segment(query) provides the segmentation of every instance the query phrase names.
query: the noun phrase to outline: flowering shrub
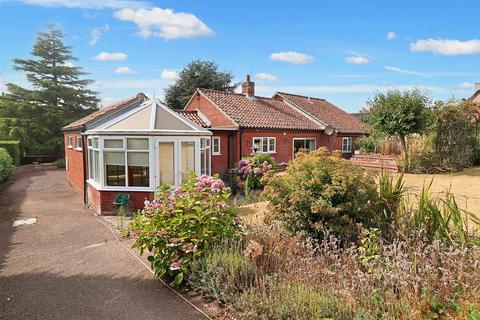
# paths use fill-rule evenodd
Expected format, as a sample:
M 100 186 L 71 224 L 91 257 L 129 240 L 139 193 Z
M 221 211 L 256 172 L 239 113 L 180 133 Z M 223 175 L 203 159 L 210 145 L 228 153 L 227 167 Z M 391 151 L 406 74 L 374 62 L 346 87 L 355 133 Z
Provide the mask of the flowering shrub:
M 155 197 L 152 201 L 146 201 L 144 209 L 136 215 L 130 227 L 132 235 L 136 237 L 134 247 L 140 250 L 142 255 L 145 250 L 149 251 L 149 260 L 157 278 L 166 275 L 174 278 L 172 284 L 177 285 L 181 283 L 185 276 L 189 274 L 193 261 L 203 255 L 205 251 L 217 243 L 230 239 L 236 238 L 241 232 L 240 220 L 234 209 L 229 203 L 229 190 L 221 180 L 206 176 L 201 176 L 198 180 L 193 174 L 186 183 L 174 189 L 169 185 L 160 186 Z
M 334 155 L 329 155 L 327 150 L 321 148 L 313 152 L 307 153 L 300 153 L 289 165 L 284 175 L 278 175 L 271 178 L 266 186 L 263 194 L 270 202 L 271 213 L 273 217 L 286 222 L 287 229 L 293 233 L 302 232 L 315 239 L 321 239 L 326 231 L 329 230 L 345 242 L 358 239 L 358 229 L 357 224 L 363 224 L 366 228 L 376 226 L 379 217 L 378 208 L 379 199 L 374 178 L 366 174 L 363 169 Z
M 264 182 L 262 179 L 266 173 L 272 170 L 276 170 L 276 165 L 273 158 L 268 154 L 256 154 L 255 156 L 246 158 L 240 160 L 234 172 L 236 176 L 237 184 L 239 189 L 244 189 L 246 194 L 248 194 L 250 190 L 263 188 Z

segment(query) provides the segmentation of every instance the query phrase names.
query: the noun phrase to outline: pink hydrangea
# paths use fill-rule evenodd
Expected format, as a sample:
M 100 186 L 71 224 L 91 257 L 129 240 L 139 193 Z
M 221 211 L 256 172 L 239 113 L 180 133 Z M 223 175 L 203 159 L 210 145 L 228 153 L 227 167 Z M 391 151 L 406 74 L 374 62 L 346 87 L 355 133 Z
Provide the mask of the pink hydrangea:
M 181 265 L 179 261 L 173 261 L 170 265 L 169 269 L 173 271 L 178 270 L 180 269 Z

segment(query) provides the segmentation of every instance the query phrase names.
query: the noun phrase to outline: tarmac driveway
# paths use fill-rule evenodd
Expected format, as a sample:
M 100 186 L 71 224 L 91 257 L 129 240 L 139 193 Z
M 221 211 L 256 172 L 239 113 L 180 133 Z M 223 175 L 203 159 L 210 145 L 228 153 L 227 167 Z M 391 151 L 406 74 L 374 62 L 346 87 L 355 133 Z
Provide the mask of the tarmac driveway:
M 45 170 L 15 175 L 0 194 L 0 319 L 181 319 L 204 319 L 197 311 L 158 281 L 153 280 L 152 275 L 140 263 L 115 241 L 113 235 L 83 206 L 81 197 L 65 185 L 65 172 L 61 170 Z M 37 217 L 37 224 L 11 227 L 15 220 Z

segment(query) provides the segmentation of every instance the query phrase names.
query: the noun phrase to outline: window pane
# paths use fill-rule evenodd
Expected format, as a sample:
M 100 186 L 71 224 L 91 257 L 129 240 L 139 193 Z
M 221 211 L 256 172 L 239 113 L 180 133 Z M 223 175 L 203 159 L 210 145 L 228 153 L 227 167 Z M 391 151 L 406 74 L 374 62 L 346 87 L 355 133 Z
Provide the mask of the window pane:
M 305 148 L 311 151 L 315 150 L 316 148 L 316 140 L 314 139 L 307 139 L 305 143 Z
M 128 139 L 127 140 L 127 149 L 132 150 L 149 150 L 148 139 L 140 138 L 130 138 Z
M 269 141 L 269 150 L 270 152 L 274 152 L 275 150 L 275 140 L 274 138 L 270 138 Z
M 106 179 L 106 185 L 109 186 L 125 186 L 125 166 L 123 165 L 114 165 L 107 164 L 105 165 Z
M 94 174 L 93 172 L 94 177 L 94 181 L 98 183 L 100 183 L 100 176 L 99 151 L 95 150 L 93 152 Z
M 131 166 L 148 166 L 149 164 L 149 153 L 145 152 L 127 152 L 127 157 L 128 165 Z
M 130 166 L 129 164 L 128 169 L 128 176 L 129 186 L 144 187 L 148 187 L 149 185 L 149 167 L 147 166 Z
M 93 179 L 93 162 L 94 164 L 93 157 L 93 151 L 91 150 L 89 150 L 88 155 L 88 159 L 89 175 L 89 179 Z
M 125 165 L 125 153 L 123 152 L 104 152 L 104 162 L 105 164 L 116 165 Z
M 121 139 L 105 139 L 104 142 L 104 148 L 123 148 L 123 140 Z
M 174 142 L 159 142 L 159 172 L 160 184 L 168 184 L 172 185 L 175 183 L 174 174 L 175 167 L 174 164 Z
M 200 152 L 200 157 L 201 161 L 200 166 L 200 171 L 203 176 L 203 174 L 207 174 L 206 171 L 207 171 L 206 156 L 206 149 L 202 149 Z
M 268 138 L 263 138 L 262 141 L 262 151 L 264 152 L 268 152 Z
M 93 148 L 99 148 L 99 139 L 97 138 L 93 138 Z
M 90 146 L 91 148 L 92 144 L 92 139 L 90 138 L 88 138 L 88 146 Z
M 82 139 L 81 137 L 77 137 L 76 140 L 76 148 L 81 149 L 82 147 Z
M 187 142 L 183 141 L 185 142 L 181 142 L 181 182 L 182 182 L 186 181 L 189 173 L 195 171 L 195 142 Z
M 305 140 L 294 140 L 294 154 L 296 154 L 300 149 L 304 149 L 305 147 Z

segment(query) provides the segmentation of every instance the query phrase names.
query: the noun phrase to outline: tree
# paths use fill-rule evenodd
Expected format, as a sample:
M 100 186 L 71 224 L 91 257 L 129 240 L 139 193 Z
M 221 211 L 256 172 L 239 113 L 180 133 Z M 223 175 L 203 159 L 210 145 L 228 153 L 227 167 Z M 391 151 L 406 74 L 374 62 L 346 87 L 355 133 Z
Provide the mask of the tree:
M 229 72 L 222 72 L 218 70 L 218 66 L 214 61 L 196 60 L 191 62 L 181 71 L 178 79 L 170 86 L 165 91 L 165 99 L 167 106 L 173 109 L 179 109 L 184 107 L 198 88 L 210 89 L 233 92 L 238 85 L 238 83 L 232 83 L 233 79 L 233 75 Z
M 54 25 L 50 25 L 47 31 L 39 33 L 31 53 L 37 59 L 13 59 L 14 69 L 25 73 L 31 87 L 25 88 L 12 83 L 6 84 L 8 93 L 0 98 L 0 132 L 8 138 L 20 138 L 24 145 L 34 143 L 36 147 L 41 146 L 54 149 L 56 154 L 60 153 L 63 140 L 61 130 L 63 126 L 96 110 L 98 101 L 97 92 L 87 89 L 93 80 L 79 78 L 87 74 L 79 67 L 73 66 L 72 61 L 78 60 L 72 55 L 72 46 L 66 46 L 63 42 L 63 33 Z
M 428 106 L 430 102 L 430 97 L 417 89 L 403 91 L 397 90 L 389 90 L 385 93 L 377 93 L 372 99 L 367 102 L 368 108 L 362 111 L 365 113 L 364 121 L 373 126 L 374 130 L 391 137 L 397 137 L 400 141 L 402 149 L 402 154 L 407 166 L 409 160 L 406 141 L 406 137 L 410 134 L 416 133 L 420 134 L 427 129 L 429 121 L 430 110 Z

